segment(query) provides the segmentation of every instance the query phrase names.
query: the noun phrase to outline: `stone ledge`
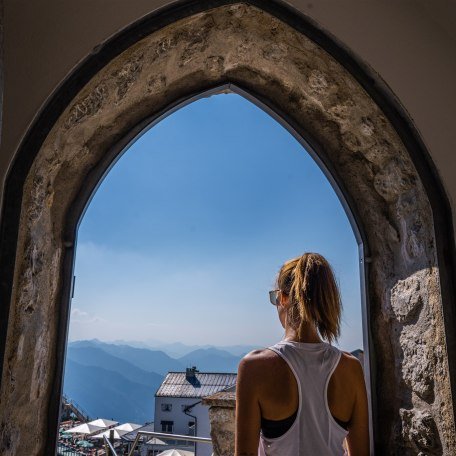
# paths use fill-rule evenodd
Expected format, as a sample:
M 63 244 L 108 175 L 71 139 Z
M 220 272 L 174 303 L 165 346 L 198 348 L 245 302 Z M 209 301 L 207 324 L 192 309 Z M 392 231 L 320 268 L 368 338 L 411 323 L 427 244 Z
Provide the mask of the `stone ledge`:
M 212 407 L 235 408 L 236 402 L 235 391 L 221 391 L 209 396 L 202 398 L 202 404 Z
M 236 404 L 235 399 L 235 391 L 221 391 L 210 396 L 204 397 L 201 404 L 209 406 L 209 416 L 211 428 L 211 436 L 213 444 L 214 456 L 233 456 L 235 448 L 235 408 Z

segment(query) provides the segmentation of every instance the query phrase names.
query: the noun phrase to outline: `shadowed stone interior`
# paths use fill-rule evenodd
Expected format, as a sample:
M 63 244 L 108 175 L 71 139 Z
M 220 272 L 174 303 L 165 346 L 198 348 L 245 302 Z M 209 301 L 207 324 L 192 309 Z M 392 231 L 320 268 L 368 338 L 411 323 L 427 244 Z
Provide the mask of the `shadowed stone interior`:
M 232 83 L 264 100 L 278 112 L 286 115 L 289 122 L 315 149 L 342 189 L 366 237 L 370 258 L 367 277 L 369 324 L 373 345 L 370 349 L 375 356 L 375 369 L 372 373 L 376 386 L 372 393 L 376 400 L 377 446 L 383 454 L 456 454 L 455 434 L 432 213 L 428 198 L 407 151 L 384 114 L 351 75 L 333 58 L 304 35 L 270 15 L 251 6 L 239 4 L 221 7 L 180 20 L 155 32 L 124 51 L 92 78 L 58 119 L 39 150 L 25 182 L 18 241 L 15 272 L 0 400 L 0 453 L 6 455 L 44 454 L 48 429 L 58 424 L 48 422 L 49 400 L 56 381 L 56 346 L 64 334 L 59 333 L 59 320 L 67 318 L 68 298 L 62 291 L 72 275 L 64 272 L 64 261 L 73 256 L 74 213 L 81 210 L 79 202 L 95 188 L 94 176 L 101 176 L 116 155 L 116 145 L 179 101 L 213 87 Z

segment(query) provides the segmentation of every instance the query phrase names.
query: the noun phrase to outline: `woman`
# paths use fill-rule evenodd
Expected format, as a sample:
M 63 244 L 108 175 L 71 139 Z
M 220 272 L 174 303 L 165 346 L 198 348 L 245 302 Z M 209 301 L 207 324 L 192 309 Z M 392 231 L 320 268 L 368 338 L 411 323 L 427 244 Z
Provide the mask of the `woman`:
M 358 359 L 331 344 L 339 337 L 342 306 L 339 292 L 331 267 L 322 255 L 314 253 L 306 253 L 299 257 L 288 261 L 281 267 L 277 279 L 277 289 L 270 292 L 271 302 L 276 305 L 280 321 L 285 330 L 282 340 L 269 348 L 252 351 L 243 358 L 239 364 L 236 391 L 236 411 L 235 456 L 331 456 L 338 455 L 363 456 L 369 454 L 368 412 L 366 391 L 362 367 Z

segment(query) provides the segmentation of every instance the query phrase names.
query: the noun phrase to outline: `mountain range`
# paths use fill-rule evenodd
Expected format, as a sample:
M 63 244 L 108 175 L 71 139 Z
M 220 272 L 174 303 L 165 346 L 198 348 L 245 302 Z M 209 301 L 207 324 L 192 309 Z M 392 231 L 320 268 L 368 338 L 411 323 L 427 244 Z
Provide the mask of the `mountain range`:
M 154 402 L 153 391 L 158 385 L 146 385 L 132 381 L 119 373 L 96 366 L 85 366 L 67 358 L 64 382 L 64 391 L 66 396 L 77 402 L 92 419 L 100 417 L 115 420 L 121 422 L 132 422 L 140 424 L 153 421 L 154 411 Z
M 170 343 L 159 341 L 154 339 L 150 339 L 146 341 L 135 341 L 115 340 L 108 343 L 115 345 L 126 345 L 137 348 L 143 348 L 162 351 L 173 358 L 178 358 L 186 355 L 193 351 L 200 349 L 205 349 L 216 348 L 227 352 L 237 356 L 241 356 L 259 347 L 255 345 L 240 345 L 220 346 L 216 346 L 208 344 L 202 345 L 188 345 L 181 342 L 176 342 Z M 97 341 L 97 339 L 93 339 L 92 341 Z
M 154 396 L 168 371 L 185 371 L 186 367 L 196 366 L 200 372 L 237 372 L 238 364 L 243 355 L 255 347 L 243 346 L 231 347 L 235 354 L 214 346 L 197 347 L 188 353 L 183 344 L 176 346 L 174 352 L 187 352 L 182 356 L 174 358 L 164 351 L 118 343 L 107 343 L 95 339 L 71 342 L 68 344 L 64 380 L 64 394 L 77 403 L 93 418 L 101 417 L 124 422 L 128 421 L 140 424 L 153 421 L 154 409 Z

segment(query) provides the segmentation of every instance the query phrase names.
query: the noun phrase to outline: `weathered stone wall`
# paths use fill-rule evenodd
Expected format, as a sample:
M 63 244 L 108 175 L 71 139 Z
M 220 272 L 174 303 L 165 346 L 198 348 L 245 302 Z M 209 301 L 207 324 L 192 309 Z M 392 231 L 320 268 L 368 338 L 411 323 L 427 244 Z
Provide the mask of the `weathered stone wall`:
M 235 451 L 235 392 L 220 392 L 208 397 L 202 399 L 203 404 L 209 406 L 209 415 L 211 430 L 211 436 L 214 452 L 214 456 L 233 456 Z
M 139 124 L 161 114 L 179 100 L 218 85 L 233 83 L 265 100 L 279 112 L 285 113 L 294 126 L 314 147 L 340 184 L 365 233 L 371 256 L 367 280 L 370 323 L 376 363 L 374 396 L 377 400 L 378 443 L 381 454 L 456 454 L 456 446 L 432 212 L 429 201 L 408 153 L 390 123 L 370 97 L 342 66 L 308 38 L 270 15 L 253 7 L 241 4 L 217 8 L 174 23 L 141 40 L 104 67 L 85 87 L 58 120 L 39 151 L 25 183 L 14 284 L 0 399 L 0 453 L 6 455 L 43 454 L 48 427 L 47 414 L 54 378 L 59 318 L 68 303 L 62 297 L 63 263 L 72 245 L 63 235 L 69 231 L 68 220 L 82 191 L 94 185 L 90 176 L 107 166 L 114 146 Z

